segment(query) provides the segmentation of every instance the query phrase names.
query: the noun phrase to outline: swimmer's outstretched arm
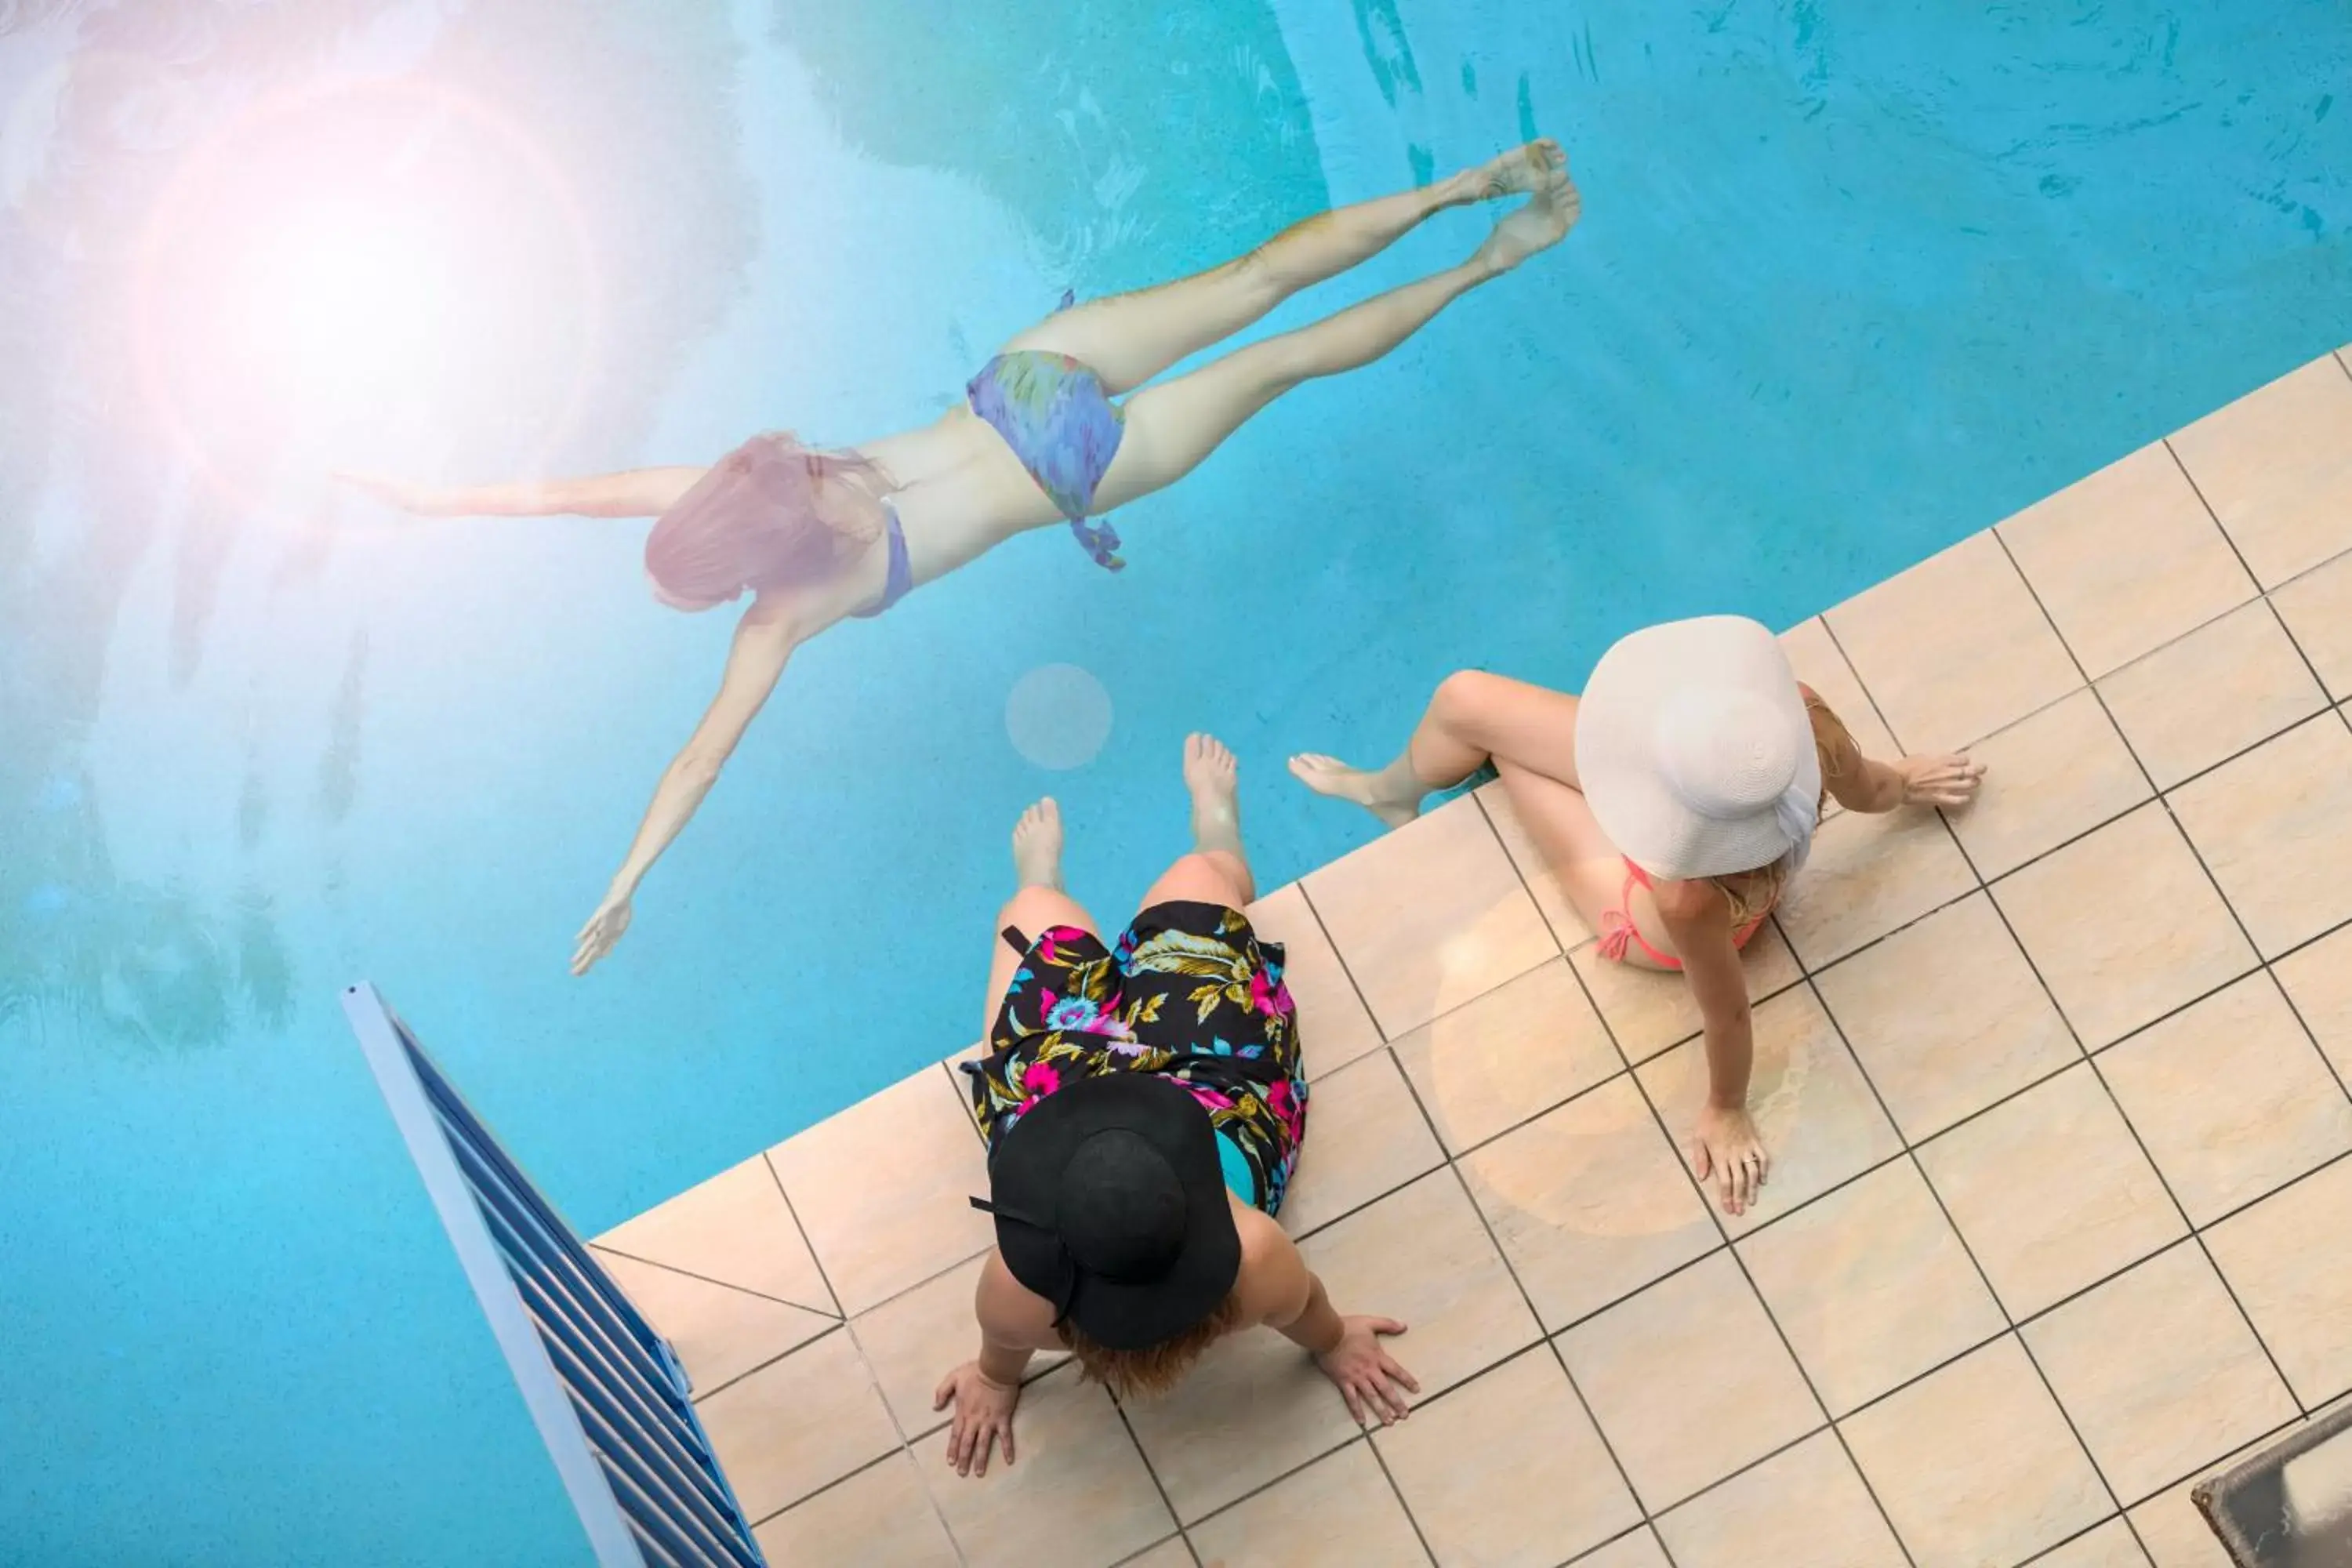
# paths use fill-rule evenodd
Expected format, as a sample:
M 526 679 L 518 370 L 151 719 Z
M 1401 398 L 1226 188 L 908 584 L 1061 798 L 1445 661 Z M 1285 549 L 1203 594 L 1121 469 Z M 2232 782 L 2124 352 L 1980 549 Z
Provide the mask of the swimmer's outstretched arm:
M 671 466 L 636 469 L 602 476 L 439 489 L 379 477 L 337 471 L 334 478 L 394 507 L 419 516 L 526 516 L 567 515 L 604 518 L 656 517 L 674 504 L 707 470 L 699 466 Z
M 611 950 L 629 926 L 634 894 L 646 874 L 695 814 L 748 727 L 772 691 L 799 637 L 795 626 L 772 604 L 756 600 L 737 626 L 719 692 L 688 741 L 664 773 L 625 861 L 597 909 L 577 935 L 571 967 L 575 975 L 583 974 Z

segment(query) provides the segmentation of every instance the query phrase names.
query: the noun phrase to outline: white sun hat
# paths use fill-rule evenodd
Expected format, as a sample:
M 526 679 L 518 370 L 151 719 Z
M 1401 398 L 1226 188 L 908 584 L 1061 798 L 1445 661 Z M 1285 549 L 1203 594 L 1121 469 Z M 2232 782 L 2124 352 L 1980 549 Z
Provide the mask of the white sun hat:
M 1654 626 L 1622 637 L 1603 655 L 1580 697 L 1573 744 L 1582 790 L 1601 827 L 1626 858 L 1661 879 L 1692 879 L 1759 869 L 1790 856 L 1791 872 L 1803 863 L 1817 822 L 1822 779 L 1811 726 L 1792 668 L 1778 641 L 1763 625 L 1740 616 L 1710 616 Z

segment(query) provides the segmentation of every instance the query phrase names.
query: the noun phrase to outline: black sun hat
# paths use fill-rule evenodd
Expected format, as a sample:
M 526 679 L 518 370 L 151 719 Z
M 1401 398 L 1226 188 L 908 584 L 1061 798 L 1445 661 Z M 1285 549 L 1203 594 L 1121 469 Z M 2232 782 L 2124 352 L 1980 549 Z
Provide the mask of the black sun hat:
M 1208 1111 L 1185 1088 L 1156 1074 L 1119 1072 L 1076 1080 L 1045 1096 L 1003 1135 L 991 1165 L 992 1199 L 970 1201 L 994 1217 L 998 1247 L 1009 1270 L 1024 1287 L 1054 1303 L 1056 1327 L 1066 1322 L 1108 1350 L 1141 1350 L 1171 1339 L 1212 1314 L 1232 1289 L 1240 1270 L 1240 1247 Z

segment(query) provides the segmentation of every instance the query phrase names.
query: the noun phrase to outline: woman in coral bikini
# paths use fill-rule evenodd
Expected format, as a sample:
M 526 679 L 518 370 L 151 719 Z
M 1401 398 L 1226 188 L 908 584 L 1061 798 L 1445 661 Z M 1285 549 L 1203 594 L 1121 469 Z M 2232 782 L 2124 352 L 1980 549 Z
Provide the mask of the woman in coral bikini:
M 625 932 L 636 887 L 697 808 L 798 646 L 845 618 L 873 616 L 1017 533 L 1064 522 L 1098 566 L 1118 569 L 1117 533 L 1092 518 L 1178 481 L 1250 417 L 1299 383 L 1364 366 L 1391 351 L 1454 300 L 1564 237 L 1580 208 L 1558 144 L 1538 140 L 1444 182 L 1312 217 L 1225 266 L 1150 290 L 1064 308 L 1011 342 L 968 384 L 966 403 L 930 426 L 838 450 L 811 449 L 788 434 L 758 436 L 712 467 L 656 468 L 597 478 L 437 490 L 383 479 L 344 477 L 394 506 L 424 515 L 657 516 L 646 557 L 656 598 L 681 611 L 710 609 L 751 591 L 716 698 L 662 780 L 623 866 L 576 941 L 572 970 L 584 974 Z M 1438 211 L 1516 195 L 1529 195 L 1465 262 L 1154 386 L 1142 386 L 1170 366 L 1246 327 L 1296 291 L 1366 261 Z
M 1601 658 L 1580 697 L 1481 672 L 1461 671 L 1443 680 L 1402 754 L 1381 771 L 1355 770 L 1324 755 L 1296 756 L 1291 772 L 1315 792 L 1362 805 L 1391 827 L 1413 818 L 1428 793 L 1459 784 L 1490 763 L 1523 823 L 1611 960 L 1684 973 L 1702 1011 L 1710 1092 L 1688 1147 L 1694 1171 L 1731 1215 L 1745 1211 L 1768 1176 L 1769 1158 L 1746 1104 L 1753 1048 L 1748 994 L 1738 957 L 1803 864 L 1827 798 L 1865 814 L 1908 805 L 1960 807 L 1975 796 L 1984 768 L 1963 755 L 1907 756 L 1889 763 L 1863 757 L 1849 730 L 1813 691 L 1799 683 L 1776 637 L 1754 620 L 1721 616 L 1654 626 L 1622 639 Z

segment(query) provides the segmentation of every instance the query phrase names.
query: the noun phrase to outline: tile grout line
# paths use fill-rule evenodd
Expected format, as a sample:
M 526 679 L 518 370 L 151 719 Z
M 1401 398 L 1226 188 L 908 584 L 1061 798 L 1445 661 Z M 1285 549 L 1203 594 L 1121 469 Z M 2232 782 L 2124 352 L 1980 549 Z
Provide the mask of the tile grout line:
M 1497 1254 L 1502 1258 L 1506 1270 L 1518 1289 L 1542 1337 L 1543 1343 L 1549 1348 L 1589 1425 L 1601 1443 L 1643 1524 L 1652 1526 L 1652 1532 L 1668 1563 L 1669 1568 L 1676 1568 L 1671 1552 L 1661 1536 L 1656 1536 L 1648 1505 L 1632 1481 L 1630 1475 L 1602 1424 L 1581 1389 L 1559 1343 L 1559 1338 L 1576 1325 L 1570 1323 L 1556 1332 L 1549 1330 L 1543 1314 L 1536 1306 L 1507 1249 L 1503 1247 L 1483 1206 L 1478 1203 L 1467 1179 L 1461 1171 L 1455 1157 L 1449 1152 L 1447 1162 L 1479 1219 Z M 1626 1055 L 1614 1028 L 1591 992 L 1581 973 L 1570 962 L 1568 969 L 1586 1004 L 1601 1025 L 1604 1034 L 1621 1061 L 1627 1061 Z M 1535 901 L 1533 889 L 1528 881 L 1526 871 L 1509 853 L 1506 844 L 1506 857 L 1522 889 L 1531 901 Z M 1641 1096 L 1645 1106 L 1649 1103 L 1646 1094 L 1642 1091 L 1638 1079 L 1629 1062 L 1623 1075 L 1633 1079 L 1636 1093 Z M 1682 1159 L 1678 1149 L 1669 1134 L 1667 1140 L 1670 1154 L 1680 1163 Z M 1622 1299 L 1628 1300 L 1651 1286 L 1645 1285 Z M 1712 1257 L 1716 1249 L 1711 1247 L 1702 1257 Z M 1604 1082 L 1613 1082 L 1618 1075 L 1612 1073 Z M 1691 1266 L 1687 1263 L 1669 1272 L 1680 1272 L 1681 1268 Z M 1479 801 L 1479 808 L 1484 814 L 1486 803 Z M 1490 816 L 1487 821 L 1491 832 L 1495 830 Z M 1413 1089 L 1409 1076 L 1407 1080 L 1408 1089 Z M 1546 918 L 1545 923 L 1548 930 L 1550 922 Z M 1720 1237 L 1721 1229 L 1719 1225 L 1716 1227 Z M 1592 1089 L 1589 1089 L 1580 1093 L 1590 1093 Z M 1652 1108 L 1653 1119 L 1657 1115 Z M 1589 1314 L 1585 1321 L 1597 1314 Z M 1500 841 L 1500 833 L 1496 832 L 1496 836 Z
M 1976 1253 L 1918 1155 L 1917 1146 L 1909 1139 L 1886 1106 L 1859 1052 L 1854 1050 L 1843 1025 L 1830 1008 L 1825 997 L 1821 994 L 1815 978 L 1809 973 L 1806 983 L 1812 988 L 1817 1002 L 1840 1039 L 1854 1060 L 1858 1070 L 1878 1101 L 1883 1114 L 1895 1131 L 1903 1149 L 1898 1158 L 1906 1159 L 1934 1203 L 1952 1237 L 1959 1245 L 1971 1268 L 2004 1325 L 2002 1331 L 1946 1360 L 1944 1365 L 1949 1365 L 2005 1337 L 2014 1337 L 2040 1378 L 2054 1406 L 2058 1408 L 2086 1460 L 2090 1461 L 2094 1474 L 2111 1502 L 2120 1514 L 2122 1506 L 2111 1482 L 2091 1455 L 2087 1446 L 2054 1389 L 2042 1374 L 2039 1363 L 2035 1360 L 2021 1331 L 2021 1327 L 1995 1287 Z M 1990 892 L 1972 859 L 1967 856 L 1965 846 L 1959 846 L 1955 833 L 1954 840 L 1971 873 L 1979 878 L 1979 890 L 1986 891 L 1990 902 Z M 2082 1043 L 2064 1016 L 2059 1013 L 2062 1025 L 2067 1027 L 2080 1051 Z M 2075 1064 L 2068 1063 L 2041 1081 L 2048 1081 L 2063 1072 L 2071 1070 Z M 2045 984 L 2044 994 L 2050 1000 L 2053 1012 L 2057 1011 L 2054 995 L 2051 995 Z M 1904 1387 L 1922 1381 L 1933 1372 L 1910 1380 Z M 2010 937 L 2022 953 L 2022 946 L 2012 931 Z M 1865 1473 L 1863 1478 L 1866 1489 L 1870 1486 Z M 1890 1529 L 1895 1528 L 1890 1515 L 1887 1521 Z M 1878 1501 L 1874 1488 L 1872 1492 L 1874 1502 Z M 1854 1467 L 1859 1473 L 1861 1468 L 1857 1459 Z M 1950 824 L 1946 822 L 1946 829 L 1950 832 Z M 2031 969 L 2032 963 L 2030 955 L 2027 960 Z M 2003 921 L 2006 930 L 2006 917 L 2002 916 Z M 1881 1504 L 1882 1515 L 1886 1511 Z M 2038 970 L 2035 977 L 2040 984 Z M 2137 1267 L 2137 1260 L 2131 1267 Z
M 2124 736 L 2121 726 L 2116 724 L 2112 712 L 2108 710 L 2104 694 L 2099 693 L 2095 683 L 2091 682 L 2080 660 L 2060 629 L 2023 568 L 2016 560 L 2006 539 L 2000 534 L 1997 526 L 1985 531 L 1991 535 L 1995 545 L 2026 593 L 2044 623 L 2048 626 L 2069 662 L 2075 669 L 2099 706 L 2103 716 L 2125 744 L 2127 754 L 2131 755 L 2135 765 L 2141 773 L 2143 779 L 2158 801 L 2162 800 L 2161 793 L 2155 790 L 2154 782 L 2136 752 L 2130 746 L 2128 737 Z M 1999 899 L 1991 893 L 1990 884 L 1983 878 L 1973 858 L 1969 855 L 1965 844 L 1958 845 L 1964 863 L 1977 879 L 1980 888 L 1994 909 L 2012 943 L 2026 961 L 2029 968 L 2051 1005 L 2087 1061 L 2091 1058 L 2092 1053 L 2083 1049 L 2081 1036 L 2073 1020 L 2069 1018 L 2034 959 L 2016 932 L 2006 910 L 2001 909 Z M 2012 1326 L 2009 1331 L 2016 1340 L 2054 1408 L 2058 1410 L 2078 1448 L 2091 1466 L 2093 1472 L 2111 1499 L 2118 1500 L 2115 1489 L 2104 1468 L 2099 1465 L 2082 1435 L 2072 1412 L 2068 1410 L 2057 1392 L 2021 1329 Z M 2148 1160 L 2151 1169 L 2156 1169 L 2154 1161 L 2139 1140 L 2138 1132 L 2117 1101 L 2116 1109 L 2141 1150 L 2143 1157 Z M 2139 1538 L 2137 1527 L 2127 1520 L 2126 1527 L 2132 1531 L 2136 1543 L 2139 1544 L 2144 1554 L 2153 1558 L 2153 1554 L 2147 1552 L 2146 1543 Z M 1927 1180 L 1924 1168 L 1920 1166 L 1920 1173 L 1937 1201 L 1939 1209 L 1943 1206 L 1940 1194 L 1936 1192 L 1932 1180 Z M 1996 1305 L 2006 1320 L 2010 1316 L 2006 1304 L 2000 1301 L 1999 1292 L 1993 1292 Z M 1901 1127 L 1896 1126 L 1897 1138 L 1903 1141 L 1907 1153 L 1911 1148 L 1909 1140 L 1904 1136 Z M 2112 1103 L 2114 1099 L 2112 1088 L 2107 1086 L 2103 1075 L 2097 1075 L 2102 1087 L 2107 1092 Z M 1952 829 L 1949 820 L 1946 819 L 1946 829 L 1952 833 L 1955 843 L 1958 844 L 1958 831 Z M 1958 1228 L 1956 1222 L 1952 1222 L 1946 1210 L 1947 1220 L 1957 1235 Z M 2157 1170 L 2159 1184 L 2165 1184 L 2161 1170 Z M 1832 1026 L 1842 1029 L 1832 1014 Z M 2188 1224 L 2185 1209 L 2182 1214 L 2183 1224 Z M 2167 1196 L 2171 1196 L 2169 1186 L 2166 1184 Z M 2177 820 L 2174 824 L 2176 832 L 2180 832 Z M 1866 683 L 1864 683 L 1864 694 L 1868 695 Z M 1857 669 L 1856 676 L 1858 682 L 1862 679 Z M 2096 1067 L 2095 1062 L 2092 1068 L 2096 1076 Z M 2179 1205 L 2177 1196 L 2174 1200 L 2177 1209 Z M 1976 1262 L 1970 1249 L 1971 1262 Z M 2187 836 L 2184 831 L 2181 836 L 2185 841 Z M 1966 1248 L 1965 1237 L 1961 1242 Z M 2227 905 L 2226 894 L 2222 900 Z M 2259 959 L 2259 950 L 2254 955 Z M 2167 812 L 2169 818 L 2169 809 L 2168 805 Z
M 2194 1242 L 2214 1277 L 2221 1284 L 2232 1307 L 2252 1335 L 2290 1399 L 2299 1413 L 2308 1414 L 2285 1376 L 2273 1353 L 2240 1300 L 2234 1287 L 2221 1268 L 2217 1260 L 2213 1258 L 2201 1233 L 2193 1219 L 2189 1215 L 2171 1182 L 2155 1158 L 2152 1151 L 2147 1148 L 2145 1139 L 2100 1068 L 2095 1053 L 2086 1051 L 2085 1055 L 2091 1060 L 2094 1073 L 2142 1154 L 2157 1175 L 2159 1184 L 2172 1202 L 2189 1233 L 2189 1240 Z M 2173 812 L 2170 803 L 2161 790 L 2157 790 L 2157 802 L 2164 810 L 2167 819 L 2182 844 L 2187 847 L 2226 911 L 2247 948 L 2255 960 L 2257 968 L 2267 971 L 2260 948 L 2253 941 L 2227 894 L 2212 873 L 2191 837 Z M 2057 637 L 2062 647 L 2079 672 L 2083 672 L 2081 662 L 2042 604 L 2039 593 L 2011 555 L 2011 564 L 2025 585 L 2028 593 Z M 2057 1008 L 2063 1020 L 2075 1036 L 2078 1046 L 2082 1043 L 2079 1032 L 2075 1030 L 2072 1020 L 2067 1018 L 2041 968 L 2011 927 L 2011 940 L 2016 942 L 2021 952 L 2024 953 L 2029 966 L 2042 987 L 2053 1007 Z M 2031 1345 L 2021 1331 L 2017 1335 L 2030 1360 L 2033 1363 L 2071 1428 L 2074 1426 L 2074 1414 L 2066 1410 L 2063 1400 L 2059 1398 L 2053 1384 L 2050 1383 L 2047 1373 L 2042 1367 L 2039 1358 L 2033 1354 Z M 2108 710 L 2105 694 L 2098 691 L 2095 684 L 2090 688 L 2110 724 L 2114 725 L 2118 734 L 2122 734 L 2122 726 L 2116 721 L 2112 711 Z M 2127 735 L 2126 739 L 2126 750 L 2130 752 L 2145 780 L 2152 790 L 2156 788 L 2153 777 L 2148 772 L 2146 764 L 2131 748 Z M 2105 1467 L 2098 1465 L 2094 1455 L 2094 1467 L 2112 1492 L 2113 1486 L 2106 1475 Z M 2247 976 L 2242 975 L 2228 984 L 2234 984 L 2241 983 Z M 2000 542 L 2005 555 L 2009 547 L 2004 540 Z M 2228 986 L 2217 987 L 2211 994 L 2217 994 Z M 2078 1443 L 2084 1442 L 2078 1429 L 2075 1434 Z M 2171 1250 L 2168 1247 L 2150 1257 L 2161 1256 L 2163 1251 Z M 2004 925 L 2008 924 L 2006 912 L 2002 911 Z M 2084 1443 L 2084 1452 L 2089 1453 L 2088 1445 Z M 2144 1552 L 2147 1548 L 2144 1540 L 2141 1543 Z M 2216 527 L 2220 527 L 2218 519 L 2214 519 Z M 2110 1046 L 2122 1042 L 2111 1042 Z M 2137 1537 L 2137 1526 L 2133 1530 Z M 2209 507 L 2207 515 L 2211 516 Z M 2273 984 L 2277 984 L 2273 976 Z M 2176 454 L 2175 462 L 2179 461 Z
M 1367 1450 L 1400 1506 L 1430 1568 L 1436 1568 L 1438 1559 L 1384 1457 L 1368 1430 L 1365 1444 Z
M 838 1310 L 842 1321 L 846 1322 L 850 1315 L 838 1289 L 835 1287 L 822 1258 L 798 1215 L 780 1172 L 774 1165 L 771 1149 L 763 1149 L 760 1156 L 804 1247 L 819 1274 L 821 1282 Z
M 1184 1526 L 1164 1483 L 1152 1465 L 1149 1455 L 1134 1428 L 1126 1405 L 1116 1394 L 1106 1388 L 1106 1394 L 1119 1420 L 1122 1428 L 1138 1456 L 1178 1535 L 1182 1536 Z M 1145 1551 L 1155 1550 L 1159 1542 L 1155 1542 Z M 1191 1544 L 1187 1538 L 1187 1551 Z
M 2035 1564 L 2044 1563 L 2056 1554 L 2081 1542 L 2112 1523 L 2121 1522 L 2137 1545 L 2140 1544 L 2137 1533 L 2124 1510 L 2119 1508 L 2116 1512 L 2106 1516 L 2036 1552 L 2019 1564 L 2019 1568 L 2034 1568 Z M 2150 1561 L 2142 1546 L 2143 1562 Z
M 1751 1294 L 1756 1300 L 1790 1363 L 1796 1369 L 1811 1397 L 1814 1399 L 1824 1426 L 1834 1428 L 1834 1420 L 1830 1416 L 1826 1402 L 1822 1400 L 1811 1374 L 1797 1356 L 1781 1326 L 1763 1299 L 1761 1291 L 1758 1289 L 1743 1258 L 1739 1255 L 1736 1245 L 1737 1239 L 1731 1237 L 1722 1215 L 1717 1213 L 1715 1202 L 1690 1169 L 1681 1145 L 1666 1124 L 1664 1113 L 1650 1092 L 1647 1085 L 1642 1083 L 1638 1074 L 1632 1074 L 1629 1068 L 1629 1076 L 1633 1077 L 1635 1088 L 1651 1116 L 1652 1121 L 1667 1143 L 1685 1178 L 1697 1191 L 1701 1205 L 1723 1243 L 1720 1250 L 1728 1254 Z M 1815 1427 L 1810 1429 L 1801 1436 L 1761 1458 L 1735 1470 L 1732 1474 L 1737 1475 L 1763 1463 L 1811 1436 L 1822 1428 Z M 1666 1505 L 1664 1511 L 1670 1512 L 1691 1500 L 1695 1497 L 1732 1478 L 1725 1477 L 1687 1497 L 1675 1499 Z M 1647 1502 L 1636 1489 L 1634 1495 L 1637 1505 L 1642 1508 L 1645 1518 L 1653 1524 L 1654 1531 L 1657 1515 L 1652 1512 Z M 1904 1552 L 1906 1563 L 1916 1567 L 1906 1544 L 1903 1542 L 1898 1533 L 1895 1538 L 1900 1551 Z M 1624 1300 L 1629 1300 L 1655 1286 L 1659 1281 L 1654 1280 L 1626 1296 Z M 1851 1451 L 1846 1449 L 1842 1434 L 1839 1439 L 1842 1449 L 1846 1452 L 1849 1464 L 1854 1464 Z M 1671 1565 L 1672 1560 L 1671 1551 L 1666 1547 L 1664 1536 L 1658 1538 L 1662 1551 L 1666 1551 Z M 1705 1256 L 1709 1259 L 1715 1256 L 1717 1249 L 1711 1247 Z M 1557 1352 L 1559 1336 L 1549 1336 Z M 1563 1370 L 1567 1370 L 1564 1352 L 1559 1352 Z M 1872 1495 L 1874 1505 L 1878 1505 L 1874 1491 Z M 1780 929 L 1780 923 L 1775 917 L 1774 923 L 1776 930 Z M 1683 1268 L 1679 1268 L 1670 1273 L 1682 1273 Z M 1802 970 L 1802 960 L 1798 958 L 1799 967 Z M 1563 1335 L 1571 1331 L 1564 1329 L 1559 1332 Z M 1599 1314 L 1588 1315 L 1587 1321 Z M 1751 1228 L 1750 1235 L 1756 1229 L 1760 1229 L 1761 1226 Z M 1614 1045 L 1614 1034 L 1612 1030 L 1612 1040 Z M 1864 1484 L 1866 1490 L 1869 1485 L 1865 1478 Z M 1791 943 L 1791 955 L 1796 956 Z M 1883 1506 L 1879 1510 L 1884 1519 Z M 1859 1466 L 1855 1465 L 1856 1471 L 1859 1476 Z M 1595 1420 L 1596 1431 L 1600 1424 Z M 1598 1013 L 1598 1003 L 1593 1005 Z M 1620 1047 L 1620 1057 L 1624 1054 Z M 1786 938 L 1784 931 L 1782 936 L 1785 943 Z M 1570 1376 L 1573 1384 L 1572 1372 Z M 1889 1521 L 1890 1532 L 1893 1527 Z M 1685 1264 L 1683 1268 L 1694 1266 Z
M 1868 689 L 1852 658 L 1843 646 L 1828 617 L 1830 613 L 1825 609 L 1817 616 L 1839 658 L 1878 724 L 1896 746 L 1901 747 L 1903 743 L 1894 727 Z
M 673 1274 L 739 1294 L 785 1306 L 835 1322 L 846 1321 L 838 1311 L 828 1311 L 764 1291 L 754 1289 L 623 1250 L 602 1242 L 583 1242 L 583 1246 L 593 1251 L 669 1274 Z
M 1495 1230 L 1491 1220 L 1479 1202 L 1468 1180 L 1451 1155 L 1447 1153 L 1443 1167 L 1453 1178 L 1456 1188 L 1477 1220 L 1506 1275 L 1511 1281 L 1538 1331 L 1538 1342 L 1549 1346 L 1573 1396 L 1609 1458 L 1630 1498 L 1634 1501 L 1637 1510 L 1642 1509 L 1639 1494 L 1633 1487 L 1630 1477 L 1612 1443 L 1553 1341 L 1541 1311 L 1537 1306 Z M 1464 1378 L 1434 1398 L 1441 1397 L 1444 1392 L 1452 1392 L 1496 1370 L 1536 1347 L 1531 1343 L 1514 1351 Z M 1429 1123 L 1433 1136 L 1437 1134 L 1432 1118 L 1409 1074 L 1402 1073 L 1400 1063 L 1400 1074 L 1425 1123 Z M 1404 1500 L 1402 1489 L 1397 1488 L 1400 1501 L 1404 1503 L 1408 1518 L 1412 1520 L 1417 1535 L 1421 1535 L 1421 1527 L 1408 1502 Z M 1519 877 L 1522 888 L 1526 887 L 1524 876 L 1513 862 L 1515 875 Z M 1437 1140 L 1442 1153 L 1445 1151 L 1443 1137 Z M 1429 1550 L 1426 1537 L 1422 1536 L 1424 1550 Z M 1433 1563 L 1436 1554 L 1431 1552 Z
M 904 1443 L 865 1461 L 841 1475 L 760 1516 L 756 1521 L 746 1520 L 755 1529 L 769 1524 L 804 1503 L 841 1487 L 907 1451 Z

